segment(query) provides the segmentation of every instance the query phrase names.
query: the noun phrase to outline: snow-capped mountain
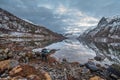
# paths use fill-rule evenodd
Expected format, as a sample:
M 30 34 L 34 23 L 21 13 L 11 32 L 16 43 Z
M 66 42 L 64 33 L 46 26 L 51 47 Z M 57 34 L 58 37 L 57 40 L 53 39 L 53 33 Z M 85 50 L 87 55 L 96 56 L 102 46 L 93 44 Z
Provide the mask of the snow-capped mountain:
M 92 40 L 105 42 L 118 41 L 120 40 L 120 17 L 116 16 L 118 17 L 108 18 L 103 17 L 99 22 L 97 26 L 98 27 L 96 27 L 93 29 L 87 30 L 87 31 L 83 33 L 82 37 Z
M 37 37 L 41 38 L 45 38 L 49 39 L 47 38 L 53 39 L 57 39 L 64 38 L 62 35 L 55 33 L 49 30 L 42 26 L 36 25 L 28 21 L 21 19 L 6 11 L 0 8 L 0 37 L 34 37 L 39 38 Z

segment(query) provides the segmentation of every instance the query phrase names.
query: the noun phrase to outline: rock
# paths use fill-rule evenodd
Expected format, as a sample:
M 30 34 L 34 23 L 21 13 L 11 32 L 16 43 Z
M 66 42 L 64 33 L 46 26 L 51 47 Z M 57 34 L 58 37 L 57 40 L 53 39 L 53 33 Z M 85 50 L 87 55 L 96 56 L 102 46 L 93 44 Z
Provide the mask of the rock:
M 25 54 L 25 57 L 29 57 L 27 58 L 32 59 L 34 56 L 32 52 L 29 52 Z
M 67 59 L 65 58 L 62 59 L 63 62 L 67 62 Z
M 13 57 L 13 55 L 12 51 L 11 51 L 7 48 L 0 51 L 0 61 L 2 61 Z
M 85 64 L 86 67 L 92 71 L 98 71 L 99 69 L 95 64 L 95 63 L 91 61 L 87 61 L 89 62 Z
M 5 61 L 0 61 L 0 73 L 6 71 L 4 70 L 9 70 L 18 65 L 20 63 L 18 61 L 14 60 L 3 60 Z
M 76 78 L 68 74 L 67 75 L 67 80 L 78 80 Z
M 7 55 L 5 54 L 0 54 L 0 61 L 2 61 L 6 59 L 7 59 Z
M 48 61 L 50 66 L 51 64 L 54 65 L 58 64 L 59 62 L 53 57 L 48 57 Z
M 27 76 L 36 74 L 37 76 L 38 73 L 36 69 L 32 66 L 28 65 L 19 65 L 17 66 L 10 71 L 9 74 L 10 76 L 15 77 L 13 76 L 18 76 L 27 77 Z
M 67 64 L 68 62 L 66 58 L 63 58 L 62 61 L 63 64 Z
M 93 58 L 97 61 L 103 61 L 105 58 L 105 56 L 101 55 L 97 55 Z
M 88 69 L 85 67 L 83 67 L 81 71 L 81 73 L 86 74 L 86 73 L 90 73 L 89 69 Z
M 21 52 L 17 55 L 21 56 L 25 56 L 27 54 L 25 52 Z
M 104 79 L 103 79 L 98 76 L 95 76 L 89 79 L 90 80 L 106 80 Z
M 35 52 L 35 56 L 37 57 L 41 57 L 41 53 L 39 52 Z
M 22 62 L 26 63 L 30 61 L 30 60 L 34 58 L 34 54 L 31 52 L 23 52 L 23 55 L 22 53 L 18 54 L 20 55 L 19 61 Z
M 120 79 L 120 65 L 118 64 L 112 64 L 112 65 L 108 67 L 107 71 L 109 72 L 112 77 L 117 78 L 119 77 Z
M 5 51 L 2 49 L 0 49 L 0 53 L 3 53 Z
M 10 52 L 9 51 L 9 49 L 7 48 L 3 51 L 6 53 Z
M 13 77 L 12 79 L 9 80 L 27 80 L 27 78 L 24 78 L 20 76 L 15 76 L 17 77 Z
M 12 58 L 13 56 L 13 54 L 11 50 L 7 55 L 8 58 Z
M 12 80 L 12 78 L 10 78 L 9 76 L 5 78 L 0 78 L 0 80 Z
M 3 74 L 0 75 L 1 78 L 4 78 L 9 76 L 8 73 L 7 69 Z
M 52 80 L 50 76 L 47 72 L 44 72 L 45 80 Z
M 118 76 L 116 75 L 111 73 L 110 76 L 112 79 L 118 79 Z
M 35 75 L 30 75 L 26 78 L 29 80 L 41 80 L 41 78 L 39 76 Z
M 84 67 L 86 65 L 84 64 L 79 64 L 80 67 Z

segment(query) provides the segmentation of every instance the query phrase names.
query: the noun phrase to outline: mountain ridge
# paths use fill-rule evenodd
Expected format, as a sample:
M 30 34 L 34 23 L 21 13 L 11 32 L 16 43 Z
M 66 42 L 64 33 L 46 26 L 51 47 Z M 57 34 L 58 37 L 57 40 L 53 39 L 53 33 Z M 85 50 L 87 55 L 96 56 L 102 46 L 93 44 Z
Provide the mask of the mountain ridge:
M 11 32 L 17 32 L 19 34 L 20 33 L 24 33 L 28 36 L 25 37 L 30 37 L 30 35 L 33 37 L 38 36 L 36 37 L 40 37 L 41 34 L 43 36 L 44 34 L 44 37 L 50 37 L 48 38 L 59 39 L 57 38 L 61 39 L 59 38 L 64 38 L 62 35 L 57 33 L 53 32 L 50 30 L 42 26 L 36 25 L 22 19 L 12 14 L 7 11 L 2 9 L 1 7 L 0 9 L 0 31 L 2 35 L 2 37 L 4 37 L 3 32 L 5 35 L 6 33 L 8 37 L 12 37 L 10 36 L 15 37 L 21 37 L 19 36 L 15 36 L 11 35 Z M 24 38 L 24 35 L 23 36 Z
M 118 17 L 108 18 L 103 17 L 99 22 L 97 26 L 97 27 L 94 28 L 94 29 L 86 31 L 79 37 L 81 37 L 94 41 L 110 42 L 114 42 L 115 40 L 115 42 L 120 40 L 120 17 L 116 16 Z

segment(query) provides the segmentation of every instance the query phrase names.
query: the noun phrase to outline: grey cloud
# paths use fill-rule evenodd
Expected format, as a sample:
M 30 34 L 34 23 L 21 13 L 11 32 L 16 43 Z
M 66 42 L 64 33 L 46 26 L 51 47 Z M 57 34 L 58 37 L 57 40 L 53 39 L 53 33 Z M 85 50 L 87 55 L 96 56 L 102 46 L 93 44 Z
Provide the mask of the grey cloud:
M 96 16 L 110 16 L 114 15 L 119 12 L 120 14 L 120 8 L 118 7 L 120 3 L 120 1 L 116 0 L 93 0 L 87 1 L 89 0 L 80 0 L 72 2 L 71 3 L 72 7 L 76 8 L 85 12 L 89 14 L 94 14 Z
M 69 12 L 73 14 L 69 15 L 68 15 L 69 13 L 64 14 L 60 15 L 59 13 L 55 13 L 55 10 L 61 5 L 65 6 L 68 9 L 76 9 L 84 13 L 89 16 L 96 17 L 94 18 L 99 18 L 99 19 L 103 16 L 111 16 L 120 14 L 120 10 L 119 6 L 120 2 L 119 0 L 0 0 L 0 7 L 6 10 L 7 10 L 12 13 L 19 17 L 27 19 L 37 24 L 39 24 L 45 26 L 50 29 L 57 32 L 62 33 L 66 31 L 70 24 L 71 26 L 72 24 L 72 22 L 63 22 L 63 20 L 71 19 L 72 20 L 78 20 L 80 17 L 81 21 L 85 16 L 79 17 L 75 15 L 74 16 L 74 12 Z M 82 31 L 83 27 L 77 26 L 76 25 L 72 27 L 80 27 Z M 95 21 L 90 21 L 87 23 L 95 23 Z M 44 6 L 45 5 L 49 5 L 48 7 Z M 49 8 L 50 5 L 52 8 Z

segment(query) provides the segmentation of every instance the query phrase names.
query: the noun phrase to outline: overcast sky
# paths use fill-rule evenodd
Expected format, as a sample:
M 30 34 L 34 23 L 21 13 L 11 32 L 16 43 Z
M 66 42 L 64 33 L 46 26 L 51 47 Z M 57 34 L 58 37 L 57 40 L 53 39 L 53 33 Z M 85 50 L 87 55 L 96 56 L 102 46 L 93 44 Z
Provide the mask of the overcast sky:
M 113 16 L 118 15 L 120 14 L 120 0 L 0 0 L 0 7 L 6 10 L 23 19 L 27 19 L 27 20 L 31 21 L 36 24 L 42 25 L 54 31 L 54 32 L 63 33 L 78 33 L 82 32 L 88 28 L 92 26 L 98 25 L 97 24 L 101 17 L 106 16 L 104 17 L 109 17 Z

